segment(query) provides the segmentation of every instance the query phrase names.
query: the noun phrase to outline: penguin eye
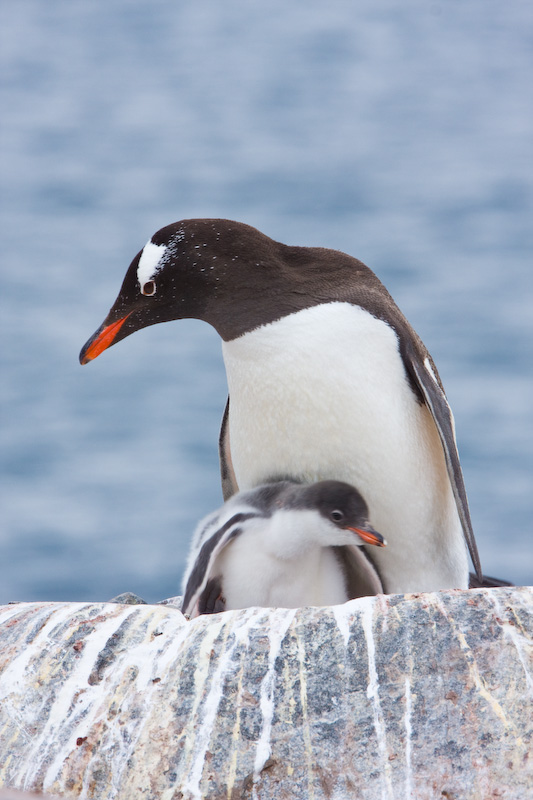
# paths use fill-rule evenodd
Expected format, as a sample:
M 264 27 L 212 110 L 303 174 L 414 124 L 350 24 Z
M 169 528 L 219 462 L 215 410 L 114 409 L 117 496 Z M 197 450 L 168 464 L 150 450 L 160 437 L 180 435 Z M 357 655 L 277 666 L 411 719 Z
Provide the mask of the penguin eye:
M 338 510 L 333 510 L 330 515 L 331 519 L 335 522 L 339 522 L 343 520 L 344 519 L 344 515 L 342 511 Z
M 151 296 L 155 295 L 156 291 L 156 285 L 155 281 L 152 280 L 145 282 L 141 288 L 141 293 L 147 296 Z

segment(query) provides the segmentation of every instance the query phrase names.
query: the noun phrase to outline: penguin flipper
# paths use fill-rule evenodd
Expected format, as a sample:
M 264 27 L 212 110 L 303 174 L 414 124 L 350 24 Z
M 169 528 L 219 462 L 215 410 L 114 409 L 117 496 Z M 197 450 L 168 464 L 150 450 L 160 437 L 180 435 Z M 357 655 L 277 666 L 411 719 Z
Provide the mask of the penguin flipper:
M 242 532 L 241 523 L 257 515 L 253 512 L 238 511 L 220 525 L 220 515 L 215 514 L 204 530 L 203 534 L 197 546 L 195 557 L 190 559 L 188 571 L 184 577 L 184 587 L 182 606 L 182 613 L 192 618 L 202 613 L 215 613 L 214 611 L 204 612 L 200 611 L 201 600 L 208 584 L 214 577 L 212 573 L 216 558 L 229 543 Z
M 231 456 L 229 430 L 229 412 L 230 398 L 228 397 L 222 420 L 219 438 L 219 455 L 221 479 L 222 490 L 224 501 L 226 501 L 233 495 L 238 493 L 239 489 L 233 467 Z
M 422 359 L 408 347 L 404 350 L 404 359 L 410 374 L 422 394 L 424 400 L 434 420 L 442 445 L 449 477 L 464 535 L 470 554 L 477 578 L 481 583 L 483 579 L 481 566 L 471 520 L 465 486 L 457 448 L 453 415 L 440 381 L 436 368 L 428 354 Z
M 214 535 L 208 538 L 197 552 L 196 557 L 189 572 L 184 579 L 185 591 L 184 589 L 181 611 L 186 617 L 193 618 L 203 613 L 213 613 L 205 610 L 209 605 L 209 597 L 215 579 L 211 575 L 215 559 L 227 543 L 227 538 L 218 535 L 218 530 Z

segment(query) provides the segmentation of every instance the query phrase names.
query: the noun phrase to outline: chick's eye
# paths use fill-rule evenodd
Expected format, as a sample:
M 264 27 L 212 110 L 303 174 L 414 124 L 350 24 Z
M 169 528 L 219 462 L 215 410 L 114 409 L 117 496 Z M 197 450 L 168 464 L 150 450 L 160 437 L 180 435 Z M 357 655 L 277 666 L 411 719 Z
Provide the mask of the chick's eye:
M 339 510 L 335 510 L 331 512 L 331 519 L 336 522 L 339 522 L 343 520 L 344 516 L 343 512 Z
M 145 282 L 141 288 L 141 293 L 147 296 L 151 296 L 155 295 L 156 291 L 156 286 L 155 281 L 152 280 Z

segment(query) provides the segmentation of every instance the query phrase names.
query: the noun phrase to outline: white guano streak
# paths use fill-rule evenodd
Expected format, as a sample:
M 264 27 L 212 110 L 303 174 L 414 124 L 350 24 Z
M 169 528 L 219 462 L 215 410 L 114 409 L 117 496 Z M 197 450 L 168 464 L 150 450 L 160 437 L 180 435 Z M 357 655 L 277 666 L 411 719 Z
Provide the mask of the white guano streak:
M 137 648 L 128 647 L 118 655 L 112 670 L 97 683 L 89 685 L 88 678 L 94 668 L 99 653 L 109 639 L 129 616 L 150 616 L 150 607 L 113 605 L 72 603 L 56 604 L 44 603 L 39 605 L 17 604 L 15 611 L 26 631 L 34 627 L 39 631 L 12 660 L 0 677 L 0 696 L 9 717 L 27 739 L 30 750 L 27 758 L 19 760 L 17 776 L 27 786 L 34 783 L 43 767 L 42 784 L 46 790 L 54 784 L 72 754 L 73 744 L 79 736 L 87 735 L 106 709 L 105 699 L 126 665 L 149 662 L 140 669 L 138 677 L 145 677 L 148 688 L 153 690 L 151 672 L 152 660 L 147 658 L 146 649 L 141 642 Z M 51 665 L 59 659 L 65 638 L 92 619 L 98 620 L 93 631 L 86 635 L 80 633 L 83 644 L 68 675 L 58 688 L 41 731 L 36 736 L 34 732 L 27 734 L 27 728 L 32 728 L 36 705 L 42 706 L 42 694 L 37 681 L 41 675 L 48 676 Z M 176 617 L 160 620 L 163 628 L 171 623 L 170 641 L 175 642 L 181 630 L 188 630 L 184 620 L 177 625 Z M 127 760 L 117 757 L 115 761 L 118 774 Z M 138 725 L 128 742 L 130 750 L 134 747 L 133 734 L 141 731 Z M 86 796 L 88 787 L 84 787 L 79 800 Z M 146 684 L 142 696 L 147 697 Z M 23 697 L 25 701 L 20 710 L 20 702 Z M 107 746 L 104 738 L 102 750 Z
M 371 613 L 376 603 L 383 603 L 383 596 L 366 596 L 355 598 L 341 605 L 331 606 L 333 615 L 344 642 L 345 648 L 347 647 L 351 634 L 351 626 L 357 611 L 363 612 L 366 608 L 371 607 Z M 386 618 L 387 608 L 385 603 L 383 610 L 382 624 L 386 624 Z
M 47 617 L 46 622 L 42 622 L 37 635 L 28 645 L 13 658 L 3 671 L 0 680 L 0 700 L 4 699 L 20 686 L 25 687 L 27 680 L 27 673 L 33 670 L 32 661 L 41 655 L 43 646 L 43 640 L 46 641 L 50 632 L 56 627 L 67 621 L 72 615 L 72 603 L 44 603 L 31 618 L 34 623 Z M 15 613 L 3 619 L 2 622 L 6 622 L 12 617 L 16 616 L 25 611 L 24 607 L 30 603 L 14 605 Z M 22 618 L 21 625 L 28 624 L 29 618 Z
M 350 603 L 345 603 L 347 604 L 332 606 L 331 608 L 335 621 L 343 639 L 345 649 L 347 648 L 350 636 L 350 623 L 353 618 L 353 608 Z
M 132 705 L 138 705 L 140 700 L 144 711 L 154 707 L 154 695 L 157 691 L 153 680 L 154 674 L 164 681 L 166 673 L 190 632 L 190 627 L 179 613 L 175 617 L 160 618 L 157 628 L 159 634 L 156 647 L 160 648 L 155 658 L 150 657 L 150 651 L 146 647 L 147 639 L 152 641 L 153 633 L 148 626 L 145 638 L 135 644 L 129 644 L 119 655 L 113 666 L 113 675 L 122 676 L 127 668 L 134 665 L 138 670 L 135 682 L 131 687 L 134 691 L 129 692 L 124 696 L 121 706 L 127 717 Z M 118 796 L 123 781 L 127 775 L 129 759 L 135 751 L 137 743 L 142 734 L 143 726 L 139 725 L 135 714 L 128 719 L 119 738 L 103 739 L 100 746 L 94 753 L 87 765 L 87 774 L 93 767 L 93 763 L 97 763 L 103 756 L 112 758 L 115 766 L 111 779 L 113 796 Z M 137 606 L 139 620 L 151 617 L 152 611 L 150 606 Z M 83 786 L 79 800 L 86 800 L 90 786 L 89 782 Z M 97 720 L 98 715 L 91 711 L 92 720 Z M 109 693 L 110 689 L 109 676 L 107 680 Z
M 379 751 L 382 763 L 382 776 L 384 783 L 382 790 L 382 800 L 394 800 L 390 774 L 390 765 L 387 758 L 387 749 L 385 729 L 379 696 L 379 684 L 375 659 L 375 644 L 373 636 L 373 598 L 369 597 L 362 610 L 361 621 L 367 645 L 369 673 L 369 681 L 367 691 L 367 696 L 372 703 L 374 723 Z
M 25 760 L 27 769 L 25 776 L 27 785 L 31 785 L 42 764 L 51 759 L 43 780 L 43 787 L 47 788 L 53 783 L 72 750 L 72 740 L 68 739 L 56 750 L 57 745 L 62 739 L 60 732 L 67 719 L 82 719 L 84 727 L 89 728 L 93 721 L 91 717 L 99 712 L 107 690 L 107 685 L 105 681 L 93 686 L 86 693 L 80 693 L 75 709 L 73 705 L 73 700 L 80 686 L 85 685 L 104 643 L 113 635 L 124 621 L 136 611 L 136 606 L 126 609 L 117 605 L 116 612 L 106 620 L 100 623 L 93 633 L 86 637 L 75 669 L 61 685 L 48 718 L 31 752 Z M 37 644 L 41 649 L 45 646 L 41 635 Z M 72 604 L 68 604 L 68 616 L 72 616 Z
M 262 717 L 262 726 L 260 735 L 258 740 L 254 765 L 253 782 L 253 796 L 256 797 L 256 784 L 259 779 L 260 774 L 271 753 L 271 733 L 274 708 L 275 665 L 281 645 L 296 613 L 296 609 L 279 609 L 270 612 L 268 619 L 270 624 L 268 633 L 269 643 L 269 654 L 267 671 L 261 683 L 260 696 L 260 706 Z
M 203 630 L 197 634 L 202 636 L 194 673 L 194 692 L 193 703 L 190 716 L 192 720 L 199 721 L 185 738 L 185 749 L 184 754 L 185 770 L 189 777 L 188 787 L 192 797 L 201 797 L 199 786 L 206 753 L 214 721 L 214 715 L 206 714 L 205 709 L 210 698 L 205 692 L 204 710 L 199 711 L 208 679 L 211 660 L 210 654 L 215 642 L 223 627 L 224 621 L 221 615 L 212 615 L 212 617 L 201 616 L 191 623 L 191 627 L 198 627 L 203 626 Z M 220 665 L 211 682 L 211 694 L 220 688 L 220 693 L 216 699 L 215 714 L 217 709 L 221 694 L 221 685 L 215 684 L 215 677 L 220 675 Z M 209 725 L 206 729 L 206 718 Z M 221 663 L 226 654 L 221 657 Z
M 251 609 L 243 612 L 241 616 L 235 620 L 231 628 L 234 639 L 232 643 L 220 657 L 218 665 L 213 674 L 210 682 L 211 686 L 200 713 L 200 720 L 194 744 L 194 750 L 192 764 L 189 770 L 188 778 L 181 791 L 189 793 L 190 798 L 201 800 L 203 796 L 200 785 L 209 745 L 222 695 L 224 680 L 230 669 L 234 652 L 240 644 L 245 643 L 249 638 L 249 630 L 255 624 L 258 617 L 264 615 L 264 609 Z M 228 625 L 228 619 L 219 620 Z M 214 621 L 210 620 L 210 628 Z M 213 615 L 222 617 L 227 615 Z

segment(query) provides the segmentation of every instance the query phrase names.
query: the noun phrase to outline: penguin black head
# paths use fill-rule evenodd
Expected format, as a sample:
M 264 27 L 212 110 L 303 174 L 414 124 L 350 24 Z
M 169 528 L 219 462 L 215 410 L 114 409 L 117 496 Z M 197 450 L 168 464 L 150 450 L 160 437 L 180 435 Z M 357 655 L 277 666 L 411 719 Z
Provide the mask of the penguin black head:
M 120 292 L 105 321 L 82 348 L 79 362 L 88 363 L 109 347 L 141 328 L 175 319 L 194 318 L 206 321 L 227 341 L 255 328 L 312 305 L 336 298 L 344 286 L 363 272 L 366 281 L 379 283 L 371 271 L 360 262 L 342 253 L 321 248 L 291 247 L 275 241 L 245 223 L 214 219 L 193 219 L 175 223 L 160 229 L 134 258 L 126 274 Z M 348 267 L 349 280 L 340 276 Z
M 385 538 L 370 526 L 368 519 L 369 514 L 367 504 L 359 492 L 349 484 L 334 480 L 325 480 L 306 486 L 300 485 L 288 490 L 286 499 L 282 500 L 284 506 L 291 509 L 315 510 L 323 517 L 338 528 L 355 532 L 364 542 L 382 547 L 386 545 Z
M 216 276 L 211 275 L 212 269 L 204 252 L 207 248 L 205 233 L 199 236 L 193 223 L 185 221 L 167 226 L 158 231 L 131 262 L 116 300 L 104 322 L 83 347 L 80 356 L 80 362 L 84 364 L 95 358 L 106 349 L 139 329 L 155 324 L 181 318 L 204 318 L 210 291 L 216 292 Z

